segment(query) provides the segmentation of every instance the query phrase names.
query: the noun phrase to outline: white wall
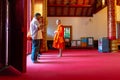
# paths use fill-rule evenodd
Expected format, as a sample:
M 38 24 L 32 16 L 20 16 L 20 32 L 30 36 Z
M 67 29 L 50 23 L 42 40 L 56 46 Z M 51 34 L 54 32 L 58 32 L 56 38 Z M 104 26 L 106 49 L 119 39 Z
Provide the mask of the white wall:
M 107 8 L 105 8 L 99 12 L 92 17 L 48 17 L 48 27 L 47 32 L 48 36 L 48 40 L 52 40 L 54 35 L 54 33 L 53 33 L 56 28 L 56 24 L 55 23 L 56 19 L 60 19 L 62 20 L 62 24 L 65 25 L 72 25 L 73 40 L 81 39 L 79 38 L 82 37 L 94 37 L 94 39 L 97 39 L 101 37 L 106 37 L 107 35 Z
M 96 31 L 94 34 L 95 39 L 99 39 L 101 37 L 107 37 L 108 32 L 107 28 L 108 30 L 107 23 L 107 7 L 106 7 L 100 11 L 96 14 L 95 14 L 93 18 L 94 26 L 93 24 L 94 28 L 95 32 Z
M 93 22 L 88 19 L 92 19 L 90 18 L 85 18 L 71 17 L 58 17 L 60 18 L 56 17 L 49 17 L 48 20 L 49 24 L 48 22 L 48 33 L 49 39 L 53 39 L 52 38 L 54 34 L 55 33 L 53 33 L 56 28 L 56 24 L 55 23 L 56 19 L 61 19 L 62 20 L 62 24 L 65 25 L 72 25 L 72 29 L 73 37 L 74 41 L 76 39 L 80 39 L 81 36 L 89 36 L 87 34 L 89 33 L 90 36 L 92 36 L 92 31 L 91 31 L 92 29 L 91 28 L 93 28 L 93 26 L 89 24 Z M 90 32 L 89 29 L 91 29 Z

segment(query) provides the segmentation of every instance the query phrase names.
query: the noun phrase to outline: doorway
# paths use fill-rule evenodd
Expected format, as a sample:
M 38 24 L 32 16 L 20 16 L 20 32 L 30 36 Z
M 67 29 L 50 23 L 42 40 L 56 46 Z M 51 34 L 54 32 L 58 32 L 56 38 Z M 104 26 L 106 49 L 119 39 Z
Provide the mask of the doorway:
M 34 16 L 34 14 L 38 12 L 42 15 L 43 21 L 42 21 L 44 25 L 43 27 L 44 27 L 43 37 L 44 37 L 42 41 L 41 47 L 40 51 L 44 52 L 47 51 L 47 42 L 46 37 L 47 33 L 46 35 L 47 31 L 46 32 L 47 23 L 47 0 L 28 0 L 27 4 L 28 2 L 27 9 L 27 33 L 29 30 L 30 26 L 30 22 Z M 31 52 L 31 41 L 27 41 L 27 54 L 30 54 Z
M 47 30 L 46 32 L 47 28 L 46 30 L 47 26 L 47 0 L 27 0 L 27 33 L 29 31 L 30 27 L 30 23 L 32 19 L 33 18 L 35 13 L 40 13 L 42 17 L 42 21 L 44 25 L 44 27 L 43 25 L 44 31 L 42 35 L 43 36 L 43 40 L 41 42 L 41 46 L 40 51 L 42 52 L 46 52 L 47 50 L 47 42 L 46 37 L 47 39 L 46 34 L 47 36 Z M 27 53 L 28 57 L 30 53 L 31 55 L 32 46 L 32 42 L 29 40 L 27 40 Z M 32 64 L 30 62 L 32 61 L 28 61 L 28 64 Z

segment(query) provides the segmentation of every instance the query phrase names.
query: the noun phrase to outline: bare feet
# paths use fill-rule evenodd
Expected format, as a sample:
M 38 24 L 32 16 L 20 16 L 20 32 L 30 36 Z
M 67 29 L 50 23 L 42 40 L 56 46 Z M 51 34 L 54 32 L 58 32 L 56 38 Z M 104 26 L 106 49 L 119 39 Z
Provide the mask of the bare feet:
M 58 57 L 62 57 L 62 54 L 59 54 Z

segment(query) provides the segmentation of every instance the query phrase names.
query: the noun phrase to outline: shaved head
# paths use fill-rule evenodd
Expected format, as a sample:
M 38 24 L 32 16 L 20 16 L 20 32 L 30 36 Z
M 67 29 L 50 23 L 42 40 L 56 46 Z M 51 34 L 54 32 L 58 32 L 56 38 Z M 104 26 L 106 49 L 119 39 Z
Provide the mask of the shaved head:
M 57 25 L 61 24 L 61 20 L 59 19 L 57 19 L 56 22 Z

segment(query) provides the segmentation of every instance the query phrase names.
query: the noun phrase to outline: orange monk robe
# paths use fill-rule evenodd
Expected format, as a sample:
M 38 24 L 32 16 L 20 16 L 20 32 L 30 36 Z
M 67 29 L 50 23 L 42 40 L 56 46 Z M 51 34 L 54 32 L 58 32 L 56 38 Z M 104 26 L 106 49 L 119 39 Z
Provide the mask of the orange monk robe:
M 59 49 L 63 49 L 64 47 L 64 29 L 63 25 L 58 25 L 57 32 L 54 37 L 53 43 L 53 47 Z

